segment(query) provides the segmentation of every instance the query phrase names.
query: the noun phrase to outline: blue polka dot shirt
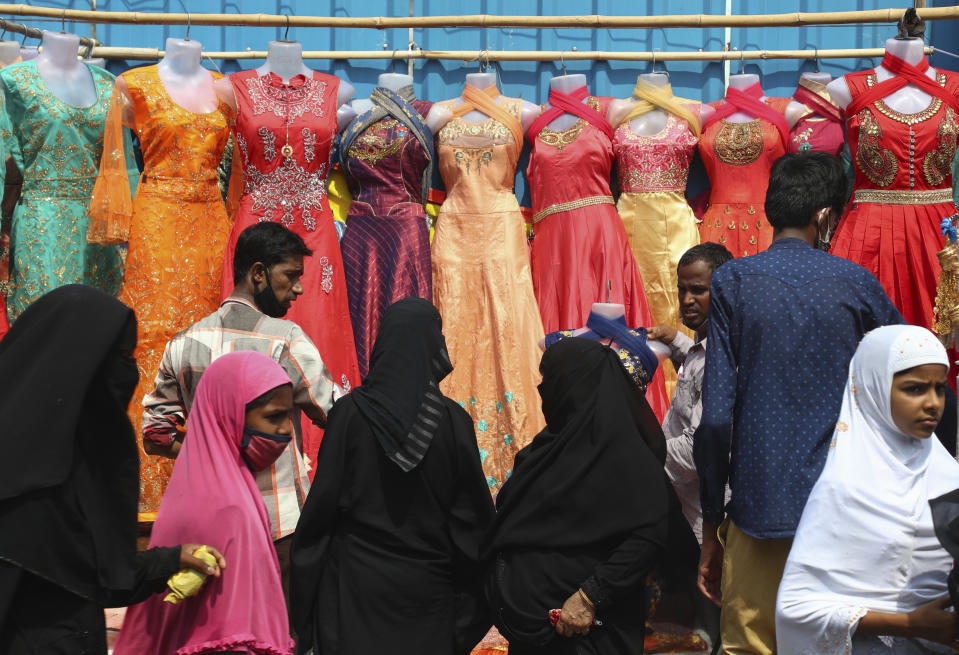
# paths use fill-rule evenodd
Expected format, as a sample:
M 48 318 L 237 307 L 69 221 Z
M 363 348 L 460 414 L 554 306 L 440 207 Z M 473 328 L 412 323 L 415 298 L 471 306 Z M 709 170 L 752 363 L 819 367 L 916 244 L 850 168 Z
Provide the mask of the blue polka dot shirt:
M 724 518 L 724 488 L 728 480 L 733 495 L 725 511 L 741 530 L 757 538 L 784 538 L 793 536 L 809 492 L 822 470 L 839 410 L 850 359 L 864 333 L 877 327 L 905 322 L 874 276 L 859 265 L 815 249 L 799 238 L 776 239 L 767 251 L 727 263 L 716 270 L 711 277 L 708 338 L 704 382 L 702 419 L 694 437 L 694 456 L 700 479 L 703 520 L 717 525 Z

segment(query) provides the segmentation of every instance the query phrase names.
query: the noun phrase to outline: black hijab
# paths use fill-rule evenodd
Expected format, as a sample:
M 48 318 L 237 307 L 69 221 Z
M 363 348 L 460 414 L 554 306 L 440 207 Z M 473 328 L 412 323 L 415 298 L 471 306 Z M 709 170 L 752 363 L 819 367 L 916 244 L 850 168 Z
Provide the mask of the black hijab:
M 487 540 L 486 557 L 506 549 L 557 549 L 590 546 L 620 538 L 644 526 L 655 526 L 667 510 L 667 494 L 659 452 L 666 452 L 663 434 L 644 397 L 637 391 L 613 350 L 595 341 L 577 337 L 559 341 L 546 350 L 539 368 L 544 378 L 539 388 L 547 427 L 516 455 L 513 472 L 497 496 L 497 515 Z
M 441 318 L 436 308 L 428 301 L 418 298 L 406 298 L 395 303 L 384 313 L 370 359 L 370 371 L 362 386 L 352 392 L 352 399 L 390 460 L 406 472 L 413 470 L 423 459 L 436 432 L 444 407 L 443 398 L 438 385 L 452 370 L 443 335 Z
M 133 589 L 136 583 L 136 523 L 139 488 L 139 461 L 135 437 L 125 411 L 138 379 L 132 352 L 136 344 L 136 321 L 132 310 L 111 296 L 87 286 L 71 285 L 56 289 L 37 300 L 21 316 L 0 344 L 0 558 L 95 602 L 104 603 L 111 590 Z

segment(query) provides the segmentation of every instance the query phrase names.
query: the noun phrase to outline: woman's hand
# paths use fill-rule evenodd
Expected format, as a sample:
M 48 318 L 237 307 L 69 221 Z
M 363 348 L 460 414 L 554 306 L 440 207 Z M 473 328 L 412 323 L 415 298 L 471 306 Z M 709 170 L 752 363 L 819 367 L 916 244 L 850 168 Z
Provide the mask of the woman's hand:
M 202 546 L 199 544 L 182 544 L 180 552 L 180 568 L 191 568 L 201 573 L 216 577 L 220 577 L 221 571 L 226 568 L 226 562 L 224 556 L 214 547 L 207 545 L 206 550 L 217 560 L 217 567 L 213 567 L 208 565 L 202 560 L 192 554 Z
M 595 618 L 595 612 L 585 601 L 578 591 L 572 594 L 565 602 L 562 607 L 560 617 L 555 627 L 556 631 L 564 637 L 571 637 L 575 635 L 587 635 Z
M 944 597 L 927 603 L 907 614 L 910 635 L 951 646 L 956 647 L 959 634 L 959 616 L 954 612 L 944 609 L 952 605 L 949 596 Z

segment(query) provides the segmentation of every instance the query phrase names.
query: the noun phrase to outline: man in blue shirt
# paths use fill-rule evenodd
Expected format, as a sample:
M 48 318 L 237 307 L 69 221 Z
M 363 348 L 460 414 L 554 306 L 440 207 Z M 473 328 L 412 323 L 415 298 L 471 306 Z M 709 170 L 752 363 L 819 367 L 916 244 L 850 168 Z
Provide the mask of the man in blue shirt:
M 767 217 L 774 230 L 774 241 L 767 251 L 728 263 L 712 274 L 702 420 L 694 436 L 694 456 L 699 477 L 704 529 L 698 584 L 704 593 L 722 607 L 721 630 L 724 653 L 775 653 L 774 611 L 777 590 L 792 539 L 809 492 L 822 470 L 839 410 L 849 362 L 862 336 L 872 328 L 904 321 L 875 277 L 861 266 L 815 248 L 826 246 L 845 199 L 846 179 L 838 158 L 814 152 L 783 156 L 772 167 L 765 205 Z M 732 494 L 728 507 L 724 508 L 724 489 L 728 480 Z

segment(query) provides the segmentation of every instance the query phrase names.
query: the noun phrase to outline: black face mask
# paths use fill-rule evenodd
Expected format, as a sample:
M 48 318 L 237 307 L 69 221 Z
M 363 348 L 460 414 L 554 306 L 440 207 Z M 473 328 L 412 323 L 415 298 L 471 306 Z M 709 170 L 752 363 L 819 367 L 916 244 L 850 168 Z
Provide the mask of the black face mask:
M 136 323 L 130 322 L 124 329 L 108 358 L 101 364 L 100 375 L 106 384 L 111 395 L 119 405 L 125 409 L 129 403 L 139 381 L 139 373 L 136 361 L 132 354 L 136 344 Z
M 271 274 L 270 269 L 266 269 L 266 286 L 262 289 L 253 293 L 253 299 L 259 310 L 268 316 L 276 318 L 280 318 L 286 315 L 288 309 L 281 304 L 274 292 L 271 282 Z

